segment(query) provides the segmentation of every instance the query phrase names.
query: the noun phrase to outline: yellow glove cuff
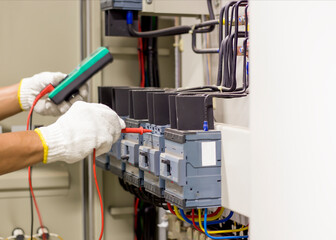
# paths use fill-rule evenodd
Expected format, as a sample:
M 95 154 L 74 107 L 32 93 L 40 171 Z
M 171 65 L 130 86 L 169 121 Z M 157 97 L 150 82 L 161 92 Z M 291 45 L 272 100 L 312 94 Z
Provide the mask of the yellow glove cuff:
M 47 163 L 48 151 L 48 147 L 45 139 L 40 130 L 40 128 L 39 130 L 38 128 L 34 130 L 39 136 L 41 140 L 43 147 L 44 150 L 43 163 L 47 164 L 45 163 Z
M 24 111 L 21 101 L 20 90 L 21 90 L 22 80 L 21 80 L 19 85 L 17 94 L 18 100 L 18 102 L 22 111 Z

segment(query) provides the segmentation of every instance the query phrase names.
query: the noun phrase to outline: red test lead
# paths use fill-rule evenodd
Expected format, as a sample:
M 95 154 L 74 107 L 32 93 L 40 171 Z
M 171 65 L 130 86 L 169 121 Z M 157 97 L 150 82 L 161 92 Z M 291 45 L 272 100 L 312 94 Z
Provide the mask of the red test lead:
M 120 132 L 124 133 L 138 133 L 142 135 L 143 133 L 147 133 L 152 132 L 152 130 L 146 129 L 142 128 L 144 127 L 140 127 L 138 128 L 129 128 L 121 129 L 123 130 Z

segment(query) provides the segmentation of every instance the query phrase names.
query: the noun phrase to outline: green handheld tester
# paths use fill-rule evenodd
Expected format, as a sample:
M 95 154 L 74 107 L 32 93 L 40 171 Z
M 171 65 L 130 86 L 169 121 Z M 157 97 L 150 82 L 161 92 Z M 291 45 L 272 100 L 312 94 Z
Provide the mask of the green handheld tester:
M 78 92 L 79 88 L 95 74 L 108 64 L 112 62 L 113 58 L 111 54 L 108 49 L 104 47 L 100 47 L 88 57 L 81 62 L 59 85 L 57 85 L 53 91 L 49 93 L 48 97 L 56 104 L 60 104 L 61 102 L 70 98 L 70 97 Z

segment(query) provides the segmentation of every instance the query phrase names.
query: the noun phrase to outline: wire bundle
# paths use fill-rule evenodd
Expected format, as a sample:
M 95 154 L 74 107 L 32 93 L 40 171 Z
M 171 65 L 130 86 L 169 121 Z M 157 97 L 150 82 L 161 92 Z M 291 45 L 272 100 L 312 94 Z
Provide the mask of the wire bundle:
M 156 216 L 157 214 L 156 207 L 153 205 L 149 203 L 142 201 L 138 198 L 135 198 L 135 204 L 134 209 L 135 213 L 134 218 L 134 224 L 135 240 L 155 240 L 156 238 L 156 232 L 157 220 Z
M 212 234 L 227 234 L 246 231 L 248 230 L 248 226 L 244 227 L 244 226 L 238 229 L 215 230 L 211 231 L 208 230 L 208 226 L 212 225 L 216 225 L 225 223 L 229 221 L 233 215 L 233 212 L 231 211 L 228 216 L 223 219 L 218 219 L 222 216 L 224 209 L 219 207 L 214 213 L 208 215 L 208 209 L 204 209 L 204 215 L 202 215 L 201 209 L 198 209 L 198 214 L 199 215 L 195 216 L 195 211 L 196 210 L 192 209 L 192 215 L 186 215 L 182 209 L 178 209 L 175 205 L 173 210 L 172 206 L 168 202 L 167 204 L 168 208 L 172 214 L 176 215 L 180 220 L 188 223 L 194 226 L 198 231 L 206 234 L 209 238 L 216 239 L 241 239 L 248 238 L 248 235 L 240 236 L 222 236 L 218 237 L 209 235 Z
M 157 207 L 161 207 L 167 210 L 168 209 L 164 198 L 160 198 L 154 195 L 149 193 L 143 188 L 142 187 L 138 188 L 124 181 L 123 179 L 119 178 L 119 183 L 125 191 L 127 191 L 134 195 L 141 201 L 151 204 Z
M 141 82 L 140 87 L 160 87 L 159 75 L 158 68 L 158 53 L 157 38 L 155 37 L 143 38 L 139 37 L 138 40 L 138 55 L 140 72 L 141 78 Z M 140 33 L 142 30 L 147 31 L 152 31 L 158 28 L 158 17 L 142 16 L 140 19 L 138 26 Z

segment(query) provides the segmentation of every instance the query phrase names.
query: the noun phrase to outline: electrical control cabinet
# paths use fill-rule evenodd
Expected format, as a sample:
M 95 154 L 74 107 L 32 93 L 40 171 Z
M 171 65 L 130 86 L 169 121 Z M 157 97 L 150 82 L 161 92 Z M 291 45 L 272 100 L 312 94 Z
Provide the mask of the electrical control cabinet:
M 167 201 L 181 208 L 214 207 L 221 206 L 221 135 L 220 131 L 183 131 L 172 129 L 166 129 L 165 134 L 165 152 L 160 155 L 160 176 L 167 181 L 164 192 L 164 196 Z

